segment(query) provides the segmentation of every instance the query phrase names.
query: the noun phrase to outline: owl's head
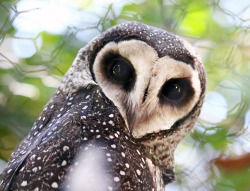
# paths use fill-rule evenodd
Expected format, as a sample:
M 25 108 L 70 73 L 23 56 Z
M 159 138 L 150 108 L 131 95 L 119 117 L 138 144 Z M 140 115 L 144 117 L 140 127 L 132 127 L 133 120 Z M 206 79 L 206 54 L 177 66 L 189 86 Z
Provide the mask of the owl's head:
M 120 112 L 125 122 L 128 131 L 136 140 L 141 142 L 147 146 L 149 156 L 155 164 L 162 166 L 168 161 L 172 161 L 173 151 L 177 145 L 192 128 L 199 114 L 204 97 L 206 85 L 206 76 L 205 71 L 200 59 L 189 43 L 172 34 L 160 29 L 152 27 L 136 22 L 130 22 L 118 25 L 108 30 L 96 38 L 92 41 L 80 51 L 74 63 L 66 75 L 61 86 L 58 91 L 66 93 L 72 93 L 81 87 L 90 84 L 95 84 L 99 86 L 105 96 L 114 103 Z

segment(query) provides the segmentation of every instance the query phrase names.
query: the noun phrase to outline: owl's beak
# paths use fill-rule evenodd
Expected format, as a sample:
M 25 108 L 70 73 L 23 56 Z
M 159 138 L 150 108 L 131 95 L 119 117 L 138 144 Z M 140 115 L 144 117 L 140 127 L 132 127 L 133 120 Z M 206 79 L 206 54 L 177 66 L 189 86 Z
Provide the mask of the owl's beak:
M 138 107 L 133 110 L 133 111 L 128 113 L 127 116 L 128 121 L 127 123 L 130 134 L 132 134 L 134 138 L 138 138 L 142 137 L 141 133 L 141 129 L 143 131 L 147 130 L 148 126 L 143 125 L 149 118 L 150 120 L 150 115 L 143 106 L 139 108 Z
M 128 127 L 129 132 L 136 138 L 144 136 L 142 134 L 146 135 L 144 134 L 149 131 L 147 130 L 150 128 L 149 121 L 155 113 L 155 104 L 153 104 L 154 106 L 152 107 L 152 97 L 155 96 L 155 93 L 152 94 L 152 89 L 150 92 L 150 80 L 145 84 L 144 91 L 138 91 L 137 94 L 132 97 L 131 100 L 127 100 L 126 107 L 126 119 L 127 117 L 126 123 Z
M 132 134 L 134 129 L 136 125 L 135 126 L 136 122 L 136 115 L 135 111 L 134 111 L 127 113 L 127 120 L 128 118 L 127 122 L 128 128 L 130 133 Z

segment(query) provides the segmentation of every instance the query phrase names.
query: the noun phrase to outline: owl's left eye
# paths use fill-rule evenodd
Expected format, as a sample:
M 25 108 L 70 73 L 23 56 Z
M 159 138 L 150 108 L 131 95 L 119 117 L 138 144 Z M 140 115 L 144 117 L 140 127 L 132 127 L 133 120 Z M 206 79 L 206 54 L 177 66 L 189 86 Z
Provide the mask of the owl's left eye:
M 182 95 L 183 97 L 184 90 L 184 86 L 182 82 L 178 80 L 170 80 L 170 81 L 166 83 L 163 87 L 162 92 L 163 96 L 170 100 L 177 100 L 181 99 Z
M 160 92 L 160 99 L 161 103 L 165 103 L 177 106 L 181 106 L 186 103 L 187 103 L 189 99 L 191 99 L 194 94 L 194 91 L 188 78 L 179 78 L 175 79 L 171 79 L 166 82 L 165 83 L 162 88 Z
M 133 70 L 131 64 L 126 60 L 121 58 L 117 58 L 115 59 L 114 59 L 109 69 L 110 76 L 115 80 L 119 82 L 124 82 L 124 83 L 128 82 L 132 79 L 133 75 Z

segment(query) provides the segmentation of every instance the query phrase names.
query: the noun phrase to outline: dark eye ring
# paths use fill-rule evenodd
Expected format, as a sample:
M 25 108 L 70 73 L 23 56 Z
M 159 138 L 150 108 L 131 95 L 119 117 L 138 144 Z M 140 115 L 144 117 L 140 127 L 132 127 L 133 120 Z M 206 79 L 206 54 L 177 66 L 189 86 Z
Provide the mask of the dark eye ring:
M 185 87 L 183 83 L 182 84 L 181 80 L 176 79 L 172 79 L 165 83 L 162 89 L 161 93 L 166 99 L 174 101 L 180 100 L 184 95 L 185 91 Z
M 111 63 L 109 68 L 108 69 L 109 75 L 116 81 L 124 83 L 130 82 L 132 80 L 134 73 L 133 67 L 132 66 L 129 61 L 125 60 L 127 59 L 119 58 L 115 58 Z

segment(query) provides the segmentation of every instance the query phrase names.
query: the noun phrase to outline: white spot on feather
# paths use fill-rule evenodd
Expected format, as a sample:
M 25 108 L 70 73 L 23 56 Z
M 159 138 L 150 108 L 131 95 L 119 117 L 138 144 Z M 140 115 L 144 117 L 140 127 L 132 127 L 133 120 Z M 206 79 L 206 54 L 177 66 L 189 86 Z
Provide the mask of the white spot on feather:
M 64 160 L 61 165 L 64 166 L 68 165 L 66 164 L 68 163 Z
M 58 186 L 57 182 L 53 182 L 51 186 L 53 188 L 58 188 Z
M 138 169 L 137 168 L 136 173 L 139 175 L 141 175 L 141 171 Z
M 121 154 L 124 158 L 125 157 L 125 153 L 123 152 L 121 152 Z
M 21 184 L 22 188 L 23 187 L 27 186 L 27 181 L 23 181 Z

